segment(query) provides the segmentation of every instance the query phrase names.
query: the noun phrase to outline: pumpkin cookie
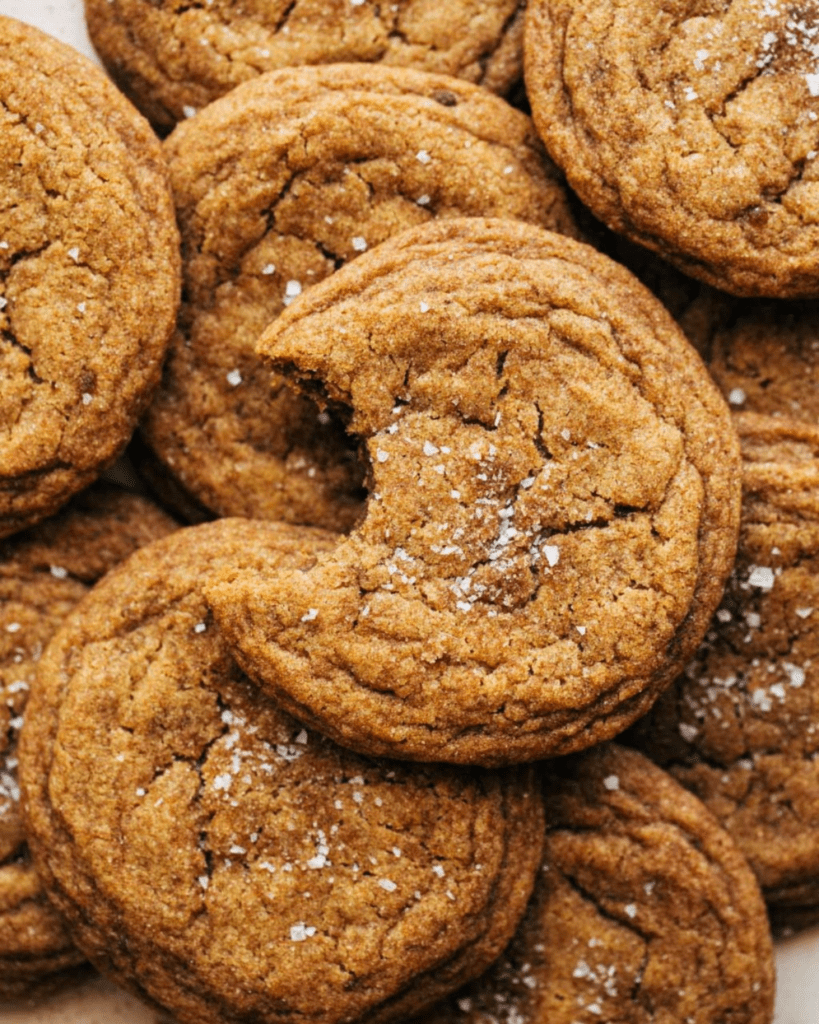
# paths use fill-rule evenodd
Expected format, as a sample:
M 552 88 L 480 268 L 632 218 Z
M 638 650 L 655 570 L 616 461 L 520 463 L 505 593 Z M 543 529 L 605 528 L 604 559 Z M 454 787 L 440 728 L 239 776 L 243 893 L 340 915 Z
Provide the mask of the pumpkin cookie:
M 739 411 L 783 416 L 819 423 L 819 305 L 814 302 L 788 303 L 737 302 L 727 322 L 713 331 L 703 355 L 710 371 L 731 405 Z
M 534 120 L 551 153 L 584 203 L 614 230 L 661 254 L 684 272 L 734 294 L 800 298 L 816 297 L 819 293 L 819 81 L 812 17 L 798 17 L 791 5 L 755 0 L 707 5 L 685 2 L 669 5 L 650 0 L 530 0 L 526 14 L 525 73 Z
M 17 739 L 37 661 L 62 620 L 96 580 L 139 547 L 175 529 L 176 524 L 146 500 L 100 483 L 76 498 L 60 514 L 0 545 L 0 998 L 10 998 L 34 989 L 41 991 L 48 977 L 84 960 L 71 943 L 45 897 L 27 850 L 19 808 L 19 788 L 17 778 Z
M 126 443 L 160 373 L 161 362 L 176 313 L 179 283 L 178 238 L 161 150 L 147 124 L 106 80 L 102 72 L 79 54 L 34 29 L 0 17 L 0 191 L 4 198 L 0 221 L 0 536 L 5 536 L 51 514 L 73 494 L 96 477 Z
M 249 4 L 231 0 L 216 0 L 205 5 L 181 6 L 168 0 L 86 0 L 86 13 L 90 38 L 115 81 L 157 128 L 166 130 L 243 82 L 269 71 L 289 66 L 355 62 L 378 62 L 457 76 L 503 94 L 522 76 L 523 0 L 449 0 L 445 6 L 425 0 L 399 0 L 388 5 L 364 0 L 266 0 Z
M 253 349 L 261 332 L 296 296 L 357 255 L 403 229 L 439 217 L 478 214 L 523 219 L 568 232 L 574 230 L 564 191 L 527 118 L 493 95 L 459 80 L 406 70 L 359 65 L 286 69 L 248 83 L 176 129 L 165 145 L 183 240 L 185 297 L 161 386 L 143 426 L 145 438 L 186 492 L 213 512 L 348 530 L 362 513 L 362 468 L 339 420 L 291 391 L 258 360 Z
M 705 802 L 738 844 L 756 873 L 775 919 L 780 924 L 819 913 L 819 646 L 819 430 L 810 424 L 743 413 L 737 416 L 744 456 L 742 522 L 736 567 L 701 651 L 646 719 L 636 726 L 630 738 Z
M 584 245 L 525 224 L 501 220 L 461 219 L 430 224 L 386 242 L 311 290 L 269 327 L 258 348 L 307 392 L 343 411 L 370 456 L 370 496 L 364 520 L 310 571 L 267 575 L 233 566 L 208 591 L 209 600 L 246 670 L 296 714 L 359 750 L 415 759 L 494 764 L 544 757 L 588 746 L 621 730 L 649 706 L 694 651 L 718 602 L 733 559 L 738 524 L 739 459 L 729 412 L 697 356 L 661 305 L 626 270 Z
M 142 551 L 98 585 L 53 641 L 43 658 L 21 747 L 21 775 L 36 861 L 78 944 L 100 970 L 169 1009 L 182 1022 L 389 1022 L 419 1011 L 487 967 L 508 941 L 525 909 L 541 854 L 543 826 L 541 800 L 529 769 L 499 773 L 380 762 L 360 757 L 303 728 L 258 692 L 237 667 L 198 590 L 203 577 L 242 558 L 305 570 L 335 538 L 310 529 L 224 519 L 183 531 Z
M 730 1020 L 734 1024 L 770 1024 L 773 1011 L 774 968 L 768 924 L 757 884 L 737 848 L 699 802 L 639 754 L 611 745 L 550 765 L 545 774 L 546 844 L 542 868 L 527 914 L 509 949 L 484 977 L 423 1017 L 423 1024 L 648 1024 L 708 1024 Z

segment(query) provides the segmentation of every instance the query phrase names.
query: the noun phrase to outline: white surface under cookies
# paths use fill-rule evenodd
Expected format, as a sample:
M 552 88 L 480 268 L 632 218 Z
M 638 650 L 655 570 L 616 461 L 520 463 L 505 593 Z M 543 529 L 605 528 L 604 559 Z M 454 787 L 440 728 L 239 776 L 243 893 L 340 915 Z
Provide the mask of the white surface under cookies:
M 166 1019 L 145 1008 L 133 998 L 101 979 L 90 979 L 77 987 L 37 1003 L 0 1005 L 0 1024 L 166 1024 Z M 816 1024 L 819 1019 L 819 927 L 779 942 L 776 948 L 778 983 L 775 1024 Z M 0 13 L 28 22 L 66 42 L 96 60 L 85 29 L 82 0 L 0 0 Z

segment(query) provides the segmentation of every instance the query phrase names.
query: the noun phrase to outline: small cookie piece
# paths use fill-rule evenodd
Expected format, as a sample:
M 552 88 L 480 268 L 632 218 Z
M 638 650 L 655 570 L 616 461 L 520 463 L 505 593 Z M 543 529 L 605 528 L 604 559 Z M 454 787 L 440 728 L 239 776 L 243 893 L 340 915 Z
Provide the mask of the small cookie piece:
M 79 946 L 103 972 L 167 1008 L 183 1024 L 388 1022 L 419 1011 L 486 968 L 508 942 L 525 909 L 542 851 L 542 804 L 534 776 L 527 768 L 498 773 L 377 762 L 351 753 L 307 730 L 257 691 L 238 669 L 200 594 L 201 580 L 221 565 L 241 562 L 307 568 L 336 538 L 305 528 L 227 519 L 184 530 L 144 550 L 99 584 L 61 630 L 44 655 L 21 745 L 21 775 L 36 861 Z
M 453 78 L 379 66 L 347 65 L 285 69 L 247 83 L 177 128 L 165 145 L 183 240 L 185 293 L 178 331 L 172 343 L 161 386 L 143 424 L 144 437 L 187 492 L 215 513 L 309 524 L 348 531 L 363 511 L 362 466 L 337 417 L 296 395 L 255 356 L 254 347 L 262 331 L 296 296 L 360 253 L 404 229 L 439 217 L 489 215 L 527 220 L 569 233 L 574 230 L 565 191 L 526 117 L 484 90 Z
M 656 0 L 531 0 L 526 12 L 525 75 L 534 121 L 550 152 L 583 202 L 612 229 L 661 254 L 685 273 L 733 294 L 799 298 L 819 296 L 819 91 L 812 17 L 798 18 L 789 5 L 750 0 L 704 6 L 688 1 L 667 6 Z
M 297 715 L 358 750 L 413 759 L 492 764 L 540 758 L 589 746 L 626 728 L 685 664 L 704 633 L 732 563 L 738 526 L 739 459 L 729 412 L 699 359 L 662 306 L 626 270 L 586 246 L 526 224 L 499 220 L 465 219 L 435 222 L 386 242 L 308 292 L 265 331 L 258 348 L 308 392 L 346 410 L 350 432 L 361 437 L 369 454 L 371 493 L 364 520 L 307 573 L 282 572 L 273 579 L 235 566 L 208 589 L 208 598 L 246 670 Z
M 17 742 L 36 665 L 44 649 L 66 615 L 99 577 L 138 548 L 174 530 L 177 525 L 147 500 L 101 483 L 78 496 L 58 515 L 0 545 L 0 998 L 13 998 L 35 989 L 40 993 L 49 977 L 84 960 L 69 940 L 58 917 L 50 907 L 28 854 L 18 802 Z
M 703 356 L 712 375 L 729 402 L 737 411 L 783 416 L 813 423 L 819 422 L 819 305 L 811 302 L 793 303 L 737 302 L 727 322 L 713 332 Z
M 771 940 L 760 890 L 739 851 L 698 800 L 638 753 L 610 745 L 549 765 L 543 778 L 546 801 L 546 844 L 542 869 L 526 916 L 513 941 L 497 964 L 481 979 L 423 1017 L 423 1024 L 675 1024 L 769 1024 L 773 1015 L 774 969 Z
M 115 81 L 157 128 L 165 131 L 242 83 L 268 71 L 290 66 L 358 62 L 380 62 L 459 77 L 501 94 L 513 86 L 522 73 L 523 0 L 449 0 L 445 6 L 424 0 L 398 0 L 388 5 L 362 0 L 267 0 L 263 3 L 241 4 L 235 0 L 216 0 L 205 5 L 180 7 L 169 0 L 86 0 L 86 14 L 90 38 Z
M 125 445 L 156 382 L 180 296 L 178 237 L 161 148 L 147 124 L 89 60 L 30 26 L 0 16 L 0 190 L 4 197 L 0 222 L 0 538 L 49 515 L 95 477 Z
M 737 564 L 703 647 L 681 677 L 628 737 L 706 803 L 748 858 L 777 923 L 789 925 L 819 912 L 819 708 L 819 429 L 810 424 L 746 413 L 736 417 L 743 448 L 743 508 Z

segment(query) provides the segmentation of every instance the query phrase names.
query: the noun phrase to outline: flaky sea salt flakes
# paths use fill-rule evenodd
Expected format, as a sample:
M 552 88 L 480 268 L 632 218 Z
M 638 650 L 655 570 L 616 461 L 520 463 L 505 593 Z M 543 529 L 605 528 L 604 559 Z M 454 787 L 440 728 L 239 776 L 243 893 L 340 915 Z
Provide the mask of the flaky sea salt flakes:
M 736 405 L 742 405 L 746 400 L 747 396 L 744 390 L 739 387 L 735 387 L 729 393 L 728 398 L 729 404 Z
M 542 549 L 545 556 L 550 567 L 554 566 L 558 563 L 560 556 L 560 551 L 558 546 L 545 544 Z
M 629 917 L 633 919 L 637 914 L 637 906 L 632 903 L 625 905 L 624 910 Z
M 301 621 L 305 622 L 309 621 L 313 621 L 318 615 L 318 609 L 314 608 L 309 608 L 307 612 L 301 617 Z
M 603 780 L 604 787 L 611 792 L 619 789 L 619 777 L 616 775 L 610 775 Z
M 383 463 L 387 461 L 389 457 L 389 453 L 379 448 L 376 452 L 376 458 L 379 463 Z
M 775 578 L 773 570 L 768 567 L 754 567 L 750 573 L 748 579 L 748 583 L 752 586 L 757 587 L 763 590 L 770 590 L 774 586 Z
M 82 393 L 82 401 L 84 405 L 90 405 L 93 400 L 93 396 L 89 393 Z
M 7 305 L 7 301 L 5 297 L 0 296 L 0 310 L 1 310 L 5 309 Z
M 54 565 L 50 566 L 50 574 L 58 579 L 63 579 L 67 578 L 68 574 L 68 570 L 61 566 Z
M 265 265 L 262 269 L 262 274 L 267 276 L 271 275 L 275 272 L 276 268 L 274 264 L 270 263 Z
M 209 883 L 209 878 L 206 874 L 198 877 L 198 881 L 201 887 L 205 890 L 207 890 Z
M 289 306 L 295 298 L 299 296 L 302 292 L 302 286 L 299 281 L 290 279 L 286 284 L 285 289 L 285 294 L 283 299 L 283 303 L 285 306 Z
M 86 310 L 86 304 L 85 302 L 82 302 L 78 303 L 76 308 L 80 313 L 84 313 Z
M 68 250 L 68 256 L 76 263 L 79 257 L 80 252 L 80 248 L 75 246 Z
M 391 880 L 387 879 L 380 879 L 377 884 L 383 889 L 388 892 L 392 892 L 396 891 L 397 887 L 396 883 Z
M 804 669 L 791 663 L 785 662 L 783 667 L 788 676 L 791 687 L 800 688 L 805 684 L 806 676 Z
M 238 386 L 242 381 L 242 377 L 238 367 L 226 374 L 226 379 L 231 386 Z
M 420 300 L 419 305 L 419 310 L 423 313 L 429 311 L 430 307 L 426 302 Z
M 367 242 L 365 238 L 361 236 L 355 236 L 352 240 L 352 245 L 355 250 L 361 252 L 366 251 L 368 246 Z
M 308 937 L 312 937 L 316 932 L 316 928 L 312 926 L 306 926 L 303 922 L 299 922 L 290 928 L 290 935 L 291 941 L 296 942 L 305 941 Z
M 424 194 L 417 199 L 416 203 L 421 206 L 429 205 L 431 199 L 430 195 Z
M 418 151 L 416 155 L 416 159 L 420 162 L 425 165 L 430 163 L 432 159 L 428 151 L 422 149 Z
M 819 96 L 819 74 L 806 73 L 805 78 L 810 95 L 814 97 Z
M 689 743 L 693 742 L 698 734 L 699 730 L 694 726 L 682 721 L 679 725 L 678 730 L 682 738 Z
M 445 870 L 442 865 L 437 864 L 432 867 L 433 872 L 437 877 L 441 878 L 445 877 Z
M 189 105 L 183 105 L 183 113 L 186 118 L 190 118 L 194 116 L 197 112 L 197 108 Z
M 21 624 L 18 622 L 13 622 L 6 625 L 6 631 L 12 634 L 18 632 L 21 628 Z
M 199 622 L 194 625 L 194 632 L 198 634 L 205 632 L 207 628 L 206 622 Z
M 813 611 L 813 607 L 805 607 L 801 608 L 796 608 L 796 615 L 801 618 L 806 619 L 811 615 Z

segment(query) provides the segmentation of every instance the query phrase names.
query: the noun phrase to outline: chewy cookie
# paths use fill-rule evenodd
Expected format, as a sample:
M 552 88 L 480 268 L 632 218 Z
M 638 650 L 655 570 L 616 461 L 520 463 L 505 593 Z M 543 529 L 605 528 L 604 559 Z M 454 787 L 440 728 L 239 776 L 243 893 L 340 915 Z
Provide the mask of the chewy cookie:
M 530 0 L 526 13 L 525 74 L 534 120 L 550 152 L 584 203 L 614 230 L 659 253 L 688 274 L 734 294 L 805 298 L 819 295 L 819 100 L 813 17 L 800 18 L 788 3 L 740 2 L 700 5 L 689 0 L 671 5 L 650 0 Z
M 760 882 L 775 921 L 784 925 L 819 916 L 819 685 L 819 431 L 815 426 L 778 417 L 743 414 L 736 416 L 743 447 L 743 506 L 738 561 L 706 640 L 695 659 L 647 717 L 634 728 L 631 739 L 706 803 L 747 857 Z
M 198 590 L 204 576 L 240 559 L 304 569 L 335 540 L 330 534 L 268 523 L 222 520 L 182 531 L 144 550 L 97 586 L 53 641 L 43 658 L 21 747 L 21 775 L 37 864 L 80 947 L 103 972 L 169 1009 L 182 1024 L 390 1021 L 415 1013 L 486 968 L 510 938 L 525 908 L 540 857 L 543 827 L 541 801 L 531 772 L 519 769 L 498 773 L 377 762 L 360 757 L 307 730 L 258 693 L 237 667 Z
M 405 228 L 436 218 L 478 214 L 524 219 L 567 233 L 574 230 L 564 190 L 538 142 L 529 119 L 486 91 L 452 78 L 378 66 L 348 66 L 284 69 L 245 84 L 178 128 L 165 144 L 183 240 L 185 299 L 160 388 L 142 426 L 147 441 L 194 500 L 218 513 L 310 524 L 347 531 L 362 512 L 362 468 L 339 422 L 305 398 L 296 396 L 256 358 L 253 346 L 264 329 L 298 294 L 362 252 Z
M 243 82 L 268 71 L 290 66 L 356 62 L 380 62 L 460 77 L 503 94 L 521 77 L 524 0 L 448 0 L 444 6 L 423 0 L 400 0 L 386 5 L 366 0 L 273 0 L 248 4 L 232 0 L 213 0 L 205 5 L 181 6 L 168 0 L 86 0 L 86 13 L 90 37 L 114 80 L 159 130 L 166 130 Z
M 725 396 L 736 409 L 749 412 L 797 418 L 809 423 L 819 423 L 819 304 L 813 302 L 789 303 L 737 302 L 728 321 L 713 331 L 703 355 L 710 371 Z
M 160 372 L 160 367 L 177 308 L 179 284 L 178 238 L 161 150 L 149 127 L 95 66 L 74 51 L 34 29 L 7 18 L 0 18 L 0 191 L 4 198 L 0 219 L 0 534 L 5 536 L 51 514 L 74 493 L 93 480 L 126 444 Z
M 765 909 L 752 873 L 732 842 L 702 805 L 668 776 L 637 753 L 611 745 L 551 764 L 545 772 L 546 842 L 542 867 L 526 916 L 513 941 L 497 964 L 484 977 L 423 1017 L 423 1024 L 676 1024 L 770 1024 L 773 1011 L 774 965 Z
M 736 440 L 727 408 L 693 350 L 663 308 L 627 271 L 588 247 L 523 223 L 465 219 L 435 222 L 383 243 L 307 293 L 264 332 L 258 349 L 308 393 L 341 410 L 369 454 L 371 492 L 364 520 L 309 572 L 258 573 L 233 566 L 206 593 L 245 670 L 299 716 L 358 750 L 413 759 L 492 764 L 539 758 L 586 747 L 618 732 L 648 707 L 697 648 L 730 571 L 738 528 L 739 468 Z
M 20 812 L 17 773 L 17 740 L 37 662 L 62 620 L 96 580 L 139 547 L 176 529 L 176 524 L 146 500 L 100 483 L 75 498 L 60 514 L 0 545 L 0 997 L 9 998 L 43 988 L 47 977 L 82 962 L 83 958 L 70 942 L 44 894 L 27 849 Z

